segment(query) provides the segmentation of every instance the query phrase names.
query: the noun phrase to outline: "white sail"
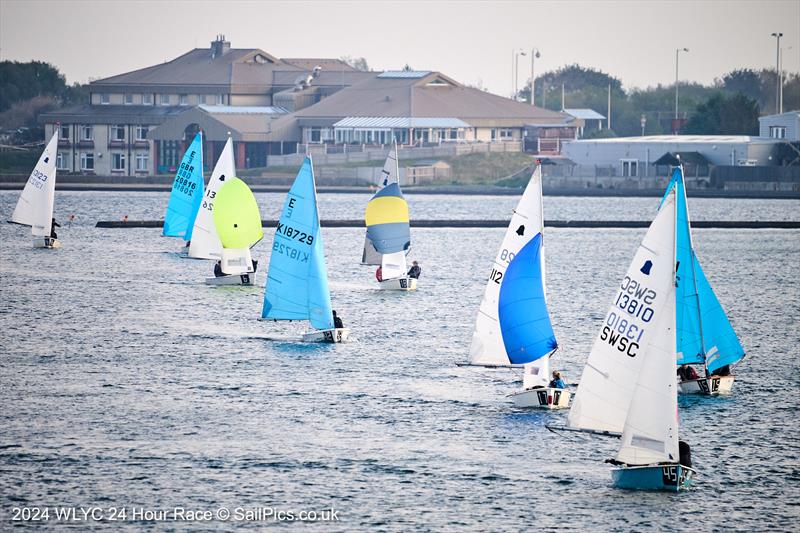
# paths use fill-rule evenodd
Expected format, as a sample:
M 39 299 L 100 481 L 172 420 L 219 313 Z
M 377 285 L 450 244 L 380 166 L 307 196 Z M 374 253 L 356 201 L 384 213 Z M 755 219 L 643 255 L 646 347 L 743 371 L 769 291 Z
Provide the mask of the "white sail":
M 236 171 L 231 137 L 228 139 L 213 170 L 195 221 L 188 253 L 189 257 L 205 259 L 220 259 L 222 254 L 222 245 L 216 229 L 213 217 L 213 207 L 216 195 L 226 179 L 234 177 Z
M 405 277 L 407 273 L 407 269 L 406 256 L 404 251 L 382 255 L 381 260 L 381 276 L 383 280 Z
M 640 384 L 643 363 L 651 357 L 650 350 L 672 350 L 671 365 L 675 362 L 675 344 L 665 343 L 665 315 L 674 314 L 675 198 L 673 193 L 654 219 L 637 251 L 606 316 L 588 358 L 568 419 L 570 428 L 622 433 L 636 392 L 641 387 L 648 387 L 647 383 Z M 674 367 L 663 375 L 675 384 Z
M 58 135 L 57 131 L 48 143 L 39 159 L 26 184 L 11 217 L 10 222 L 31 226 L 33 236 L 51 236 L 56 174 L 56 164 Z
M 536 387 L 547 387 L 550 381 L 550 372 L 549 357 L 542 357 L 530 363 L 524 365 L 523 384 L 523 390 L 530 389 Z
M 234 249 L 224 248 L 221 253 L 221 268 L 223 273 L 227 275 L 234 275 L 254 272 L 251 254 L 249 248 L 242 248 Z
M 501 286 L 506 269 L 513 258 L 527 243 L 543 230 L 542 178 L 541 173 L 541 166 L 537 165 L 527 186 L 514 212 L 502 243 L 494 262 L 476 320 L 470 350 L 470 363 L 478 365 L 506 365 L 510 364 L 503 341 L 498 316 L 498 302 Z M 544 265 L 544 255 L 542 250 L 542 269 Z

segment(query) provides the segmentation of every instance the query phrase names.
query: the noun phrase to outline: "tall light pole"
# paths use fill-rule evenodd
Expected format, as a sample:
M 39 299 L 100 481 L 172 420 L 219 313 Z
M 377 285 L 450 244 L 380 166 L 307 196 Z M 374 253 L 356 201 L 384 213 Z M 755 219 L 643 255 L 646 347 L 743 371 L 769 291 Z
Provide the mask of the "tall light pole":
M 519 49 L 515 51 L 514 79 L 514 85 L 513 98 L 515 101 L 518 100 L 518 60 L 520 55 L 524 56 L 527 53 L 523 50 Z
M 676 50 L 676 67 L 675 90 L 675 116 L 676 122 L 679 117 L 679 101 L 678 96 L 679 74 L 679 54 L 681 51 L 685 52 L 689 52 L 689 48 L 680 48 Z
M 535 82 L 534 84 L 535 76 L 535 59 L 540 57 L 540 53 L 538 48 L 534 47 L 531 51 L 531 80 L 530 84 L 531 104 L 533 107 L 535 104 Z
M 781 32 L 771 33 L 771 36 L 776 37 L 776 109 L 775 113 L 780 113 L 779 106 L 780 108 L 780 95 L 782 82 L 781 77 L 780 66 L 780 38 L 784 35 Z

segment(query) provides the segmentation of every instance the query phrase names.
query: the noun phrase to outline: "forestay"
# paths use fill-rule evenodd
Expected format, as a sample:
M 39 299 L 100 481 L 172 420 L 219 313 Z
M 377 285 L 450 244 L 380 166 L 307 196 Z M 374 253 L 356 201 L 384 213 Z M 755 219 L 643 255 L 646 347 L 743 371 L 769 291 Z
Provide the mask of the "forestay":
M 655 349 L 673 351 L 673 346 L 663 345 L 663 334 L 658 329 L 663 328 L 662 315 L 674 312 L 674 304 L 670 302 L 674 297 L 675 215 L 675 196 L 668 198 L 650 226 L 625 276 L 621 282 L 589 355 L 568 419 L 568 428 L 622 433 L 634 393 L 639 382 L 643 361 L 649 357 L 648 352 Z M 674 356 L 667 376 L 675 383 Z
M 51 236 L 56 174 L 56 163 L 58 136 L 57 131 L 51 138 L 40 157 L 27 182 L 11 216 L 10 222 L 30 226 L 33 236 L 42 237 Z
M 213 170 L 194 223 L 188 254 L 190 257 L 204 259 L 220 259 L 222 254 L 222 245 L 215 226 L 213 212 L 219 190 L 224 185 L 226 180 L 234 177 L 236 172 L 231 138 L 229 137 Z
M 309 320 L 314 327 L 321 330 L 333 329 L 332 310 L 324 254 L 323 240 L 320 228 L 314 177 L 311 158 L 307 156 L 286 198 L 273 243 L 262 311 L 262 318 L 286 320 Z
M 229 177 L 216 195 L 216 202 L 213 212 L 213 221 L 223 249 L 222 256 L 222 271 L 226 274 L 237 274 L 252 272 L 252 261 L 249 250 L 253 246 L 263 238 L 262 221 L 258 205 L 252 192 L 245 182 L 235 177 Z
M 470 350 L 470 363 L 477 365 L 497 365 L 524 364 L 541 357 L 543 348 L 550 352 L 555 349 L 556 343 L 545 301 L 542 189 L 541 167 L 537 166 L 514 212 L 502 243 L 493 264 L 475 324 Z M 503 312 L 506 323 L 501 323 L 500 308 L 503 302 L 507 306 Z M 537 345 L 532 352 L 528 346 L 531 342 Z M 529 331 L 524 330 L 529 325 L 536 326 Z M 508 352 L 505 341 L 512 343 Z M 517 300 L 516 290 L 524 300 Z M 511 285 L 504 287 L 511 280 Z
M 681 167 L 676 167 L 664 198 L 674 189 L 677 193 L 677 244 L 676 261 L 677 265 L 676 314 L 677 329 L 676 344 L 678 354 L 677 363 L 682 364 L 704 363 L 710 373 L 723 366 L 736 363 L 744 357 L 745 352 L 727 316 L 703 271 L 694 249 L 683 175 Z
M 203 197 L 204 180 L 202 173 L 203 160 L 202 143 L 202 134 L 198 133 L 183 156 L 175 177 L 164 221 L 163 236 L 180 237 L 188 241 L 192 239 L 194 222 L 199 210 Z

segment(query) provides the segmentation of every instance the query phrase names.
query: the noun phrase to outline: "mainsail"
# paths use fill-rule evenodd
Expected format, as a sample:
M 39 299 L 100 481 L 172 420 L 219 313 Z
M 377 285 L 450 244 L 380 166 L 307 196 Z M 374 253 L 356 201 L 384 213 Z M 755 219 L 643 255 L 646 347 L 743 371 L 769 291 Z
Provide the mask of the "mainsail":
M 694 249 L 684 183 L 682 168 L 676 166 L 665 194 L 665 199 L 673 189 L 677 193 L 677 245 L 676 260 L 677 266 L 676 313 L 677 331 L 676 344 L 678 355 L 677 364 L 705 364 L 709 373 L 723 366 L 733 364 L 741 360 L 746 355 L 727 316 L 703 271 Z
M 321 330 L 333 329 L 332 309 L 325 262 L 322 234 L 320 228 L 314 177 L 311 158 L 307 156 L 286 198 L 273 243 L 262 311 L 262 318 L 288 320 L 309 320 L 314 327 Z
M 406 272 L 405 255 L 410 251 L 410 229 L 408 205 L 404 198 L 400 189 L 397 162 L 397 148 L 395 143 L 394 150 L 389 152 L 382 173 L 380 188 L 370 200 L 365 211 L 365 220 L 367 229 L 362 260 L 362 264 L 381 265 L 384 279 L 404 276 Z M 394 255 L 390 259 L 384 260 L 386 255 Z
M 180 237 L 188 241 L 192 239 L 193 228 L 196 217 L 203 199 L 203 192 L 204 182 L 202 172 L 203 161 L 202 144 L 202 134 L 198 133 L 185 153 L 175 177 L 164 221 L 163 236 Z
M 544 264 L 542 187 L 541 167 L 537 166 L 515 210 L 501 246 L 494 262 L 476 320 L 470 351 L 470 363 L 477 365 L 505 365 L 530 363 L 555 350 L 557 345 L 546 304 Z
M 216 202 L 213 212 L 213 221 L 222 246 L 222 271 L 226 274 L 237 274 L 252 272 L 252 261 L 249 250 L 263 238 L 262 222 L 258 205 L 252 192 L 243 181 L 235 177 L 228 177 L 216 196 Z
M 226 181 L 234 177 L 236 172 L 233 151 L 232 141 L 229 137 L 213 170 L 200 207 L 195 220 L 188 253 L 189 257 L 205 259 L 220 259 L 222 254 L 222 245 L 215 226 L 213 213 L 217 200 L 217 194 Z
M 51 138 L 40 157 L 25 186 L 9 221 L 14 223 L 31 226 L 32 235 L 38 237 L 45 237 L 51 235 L 54 203 L 58 133 L 56 132 Z
M 643 375 L 643 363 L 651 359 L 665 356 L 673 362 L 662 377 L 676 387 L 674 367 L 674 345 L 665 340 L 666 333 L 674 312 L 675 204 L 675 196 L 670 194 L 650 226 L 631 263 L 620 285 L 587 360 L 568 418 L 568 428 L 622 433 L 633 405 L 632 401 L 639 388 L 648 388 L 652 373 L 658 371 L 649 367 Z

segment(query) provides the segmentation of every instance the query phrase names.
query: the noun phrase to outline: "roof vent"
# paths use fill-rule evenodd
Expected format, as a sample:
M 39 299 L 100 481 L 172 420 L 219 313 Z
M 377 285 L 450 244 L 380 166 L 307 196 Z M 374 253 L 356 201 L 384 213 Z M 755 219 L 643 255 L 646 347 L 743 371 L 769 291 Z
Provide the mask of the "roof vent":
M 225 40 L 225 35 L 219 34 L 214 41 L 211 42 L 211 58 L 214 59 L 221 56 L 226 54 L 230 49 L 230 42 Z

